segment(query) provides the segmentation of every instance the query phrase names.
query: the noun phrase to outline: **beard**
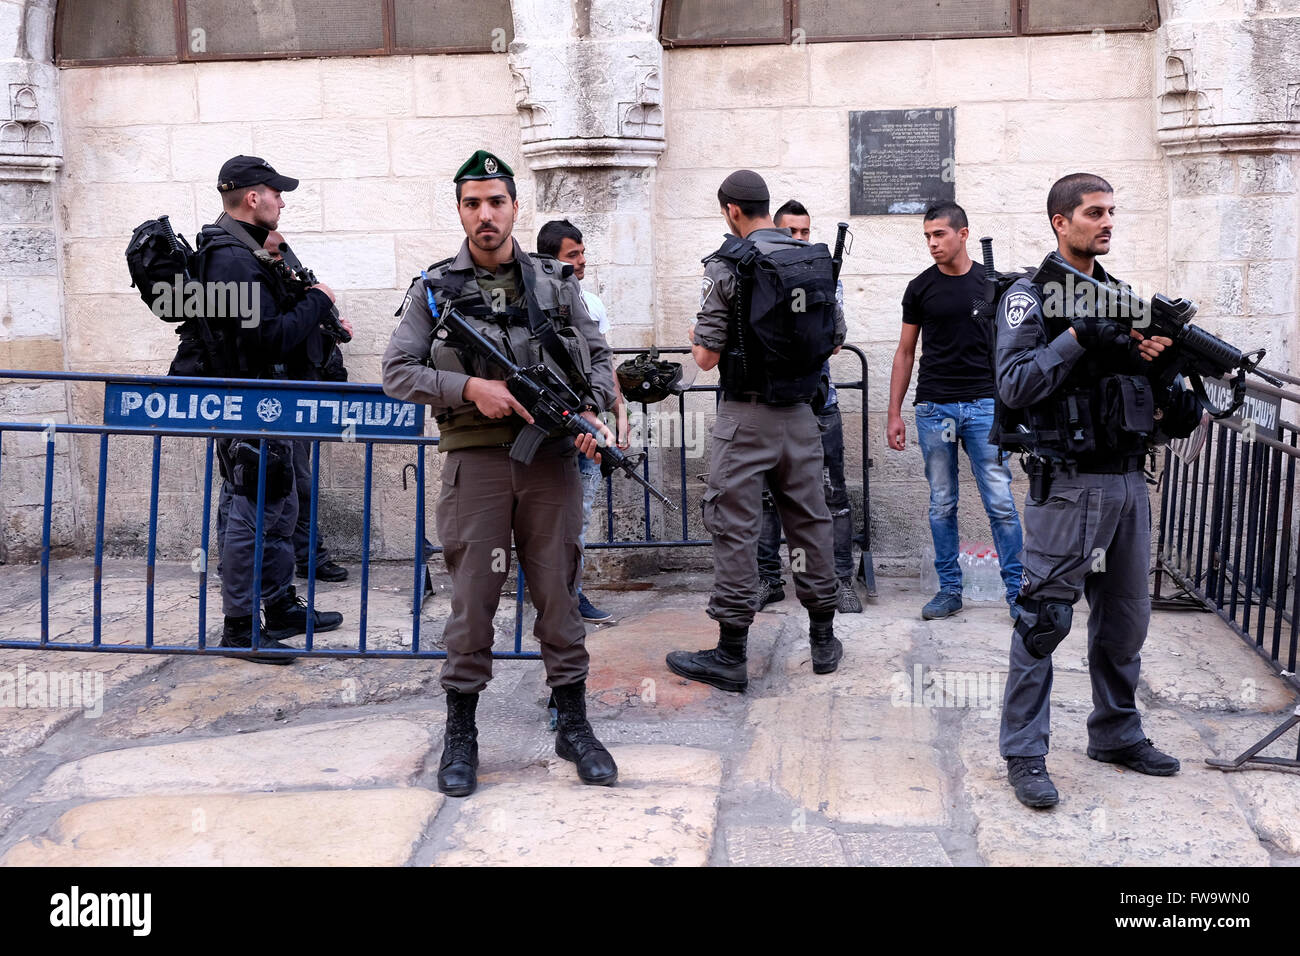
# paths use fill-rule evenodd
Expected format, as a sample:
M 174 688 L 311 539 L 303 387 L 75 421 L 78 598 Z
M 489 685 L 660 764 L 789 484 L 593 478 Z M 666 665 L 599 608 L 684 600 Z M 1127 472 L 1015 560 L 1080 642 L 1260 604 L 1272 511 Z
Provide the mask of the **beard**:
M 475 232 L 469 236 L 469 241 L 476 247 L 485 252 L 494 252 L 502 246 L 510 237 L 510 232 L 495 231 L 488 233 Z

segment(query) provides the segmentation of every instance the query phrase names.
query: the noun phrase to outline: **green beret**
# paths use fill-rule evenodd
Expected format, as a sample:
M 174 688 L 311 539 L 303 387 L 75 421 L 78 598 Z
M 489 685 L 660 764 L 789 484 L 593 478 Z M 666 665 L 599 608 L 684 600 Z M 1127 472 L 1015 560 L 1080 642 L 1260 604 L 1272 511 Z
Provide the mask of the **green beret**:
M 458 170 L 453 178 L 454 183 L 468 180 L 480 180 L 514 178 L 514 173 L 510 166 L 488 151 L 480 149 L 475 152 Z

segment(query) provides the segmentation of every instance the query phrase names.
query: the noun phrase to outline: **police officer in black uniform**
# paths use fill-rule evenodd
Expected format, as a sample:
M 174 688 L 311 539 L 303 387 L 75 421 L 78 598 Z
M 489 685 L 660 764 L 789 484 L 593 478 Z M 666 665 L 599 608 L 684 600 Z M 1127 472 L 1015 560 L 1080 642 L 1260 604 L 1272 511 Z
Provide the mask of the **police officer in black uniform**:
M 225 289 L 249 289 L 253 294 L 226 299 L 252 304 L 251 315 L 207 315 L 204 347 L 209 367 L 239 378 L 287 379 L 304 366 L 320 367 L 327 356 L 327 339 L 320 327 L 333 302 L 333 292 L 321 283 L 299 294 L 288 290 L 265 247 L 268 232 L 276 227 L 285 204 L 280 193 L 296 189 L 300 181 L 279 174 L 261 158 L 240 155 L 224 163 L 217 182 L 225 210 L 216 222 L 201 229 L 197 251 L 200 283 L 236 283 Z M 222 648 L 251 648 L 253 581 L 258 462 L 257 442 L 237 440 L 217 443 L 224 480 L 217 512 L 224 619 Z M 261 592 L 266 621 L 258 642 L 262 648 L 285 649 L 281 641 L 306 631 L 308 609 L 295 592 L 293 535 L 298 513 L 291 441 L 268 441 Z M 339 628 L 343 615 L 333 612 L 315 612 L 314 631 L 323 632 Z M 285 664 L 293 659 L 281 654 L 250 655 L 257 662 Z
M 1149 620 L 1150 509 L 1143 463 L 1153 443 L 1190 432 L 1201 413 L 1190 390 L 1160 396 L 1150 377 L 1170 339 L 1141 336 L 1138 317 L 1108 315 L 1085 282 L 1076 287 L 1050 288 L 1024 277 L 1012 284 L 998 305 L 997 388 L 1003 406 L 997 427 L 1003 446 L 1026 451 L 1031 484 L 1024 508 L 1023 578 L 1017 599 L 1021 612 L 1012 637 L 999 745 L 1018 799 L 1029 807 L 1051 807 L 1060 799 L 1044 764 L 1049 740 L 1053 651 L 1070 633 L 1074 603 L 1085 593 L 1090 606 L 1087 652 L 1095 708 L 1088 719 L 1088 757 L 1153 775 L 1174 775 L 1180 761 L 1156 749 L 1144 733 L 1134 697 Z M 1109 285 L 1119 284 L 1095 261 L 1110 250 L 1114 210 L 1113 189 L 1103 178 L 1083 173 L 1064 177 L 1051 188 L 1047 205 L 1060 256 L 1071 266 Z

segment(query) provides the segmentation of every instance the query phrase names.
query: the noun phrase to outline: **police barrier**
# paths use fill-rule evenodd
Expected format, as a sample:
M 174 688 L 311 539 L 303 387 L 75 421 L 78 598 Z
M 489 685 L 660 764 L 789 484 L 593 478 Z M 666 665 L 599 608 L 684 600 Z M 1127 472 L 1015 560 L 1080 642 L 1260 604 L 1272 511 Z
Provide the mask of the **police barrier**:
M 426 547 L 425 484 L 426 453 L 439 439 L 424 435 L 425 407 L 389 399 L 377 385 L 21 371 L 0 370 L 0 380 L 75 383 L 104 386 L 103 423 L 0 422 L 0 477 L 5 473 L 5 433 L 45 433 L 41 519 L 39 640 L 0 640 L 0 648 L 238 656 L 241 652 L 209 645 L 207 630 L 208 557 L 212 524 L 215 445 L 217 438 L 252 438 L 259 443 L 258 500 L 253 573 L 254 607 L 260 606 L 268 440 L 308 440 L 311 444 L 310 536 L 306 601 L 315 610 L 315 572 L 321 442 L 353 442 L 365 448 L 361 509 L 361 595 L 354 642 L 344 642 L 339 632 L 322 647 L 313 633 L 311 613 L 303 648 L 276 652 L 287 656 L 439 659 L 446 651 L 421 645 L 421 622 L 427 562 L 441 547 Z M 93 605 L 88 640 L 53 640 L 50 625 L 50 567 L 56 443 L 74 435 L 99 435 L 93 559 Z M 108 642 L 103 640 L 103 578 L 110 439 L 145 435 L 151 442 L 145 570 L 145 613 L 142 641 Z M 381 648 L 368 645 L 375 445 L 413 446 L 415 514 L 413 569 L 404 577 L 413 583 L 409 648 Z M 154 621 L 162 441 L 164 436 L 191 438 L 203 449 L 201 533 L 193 569 L 197 575 L 197 623 L 192 641 L 158 640 Z M 606 534 L 604 540 L 589 532 L 588 549 L 645 549 L 710 546 L 709 538 L 691 535 L 689 500 L 701 498 L 704 486 L 689 471 L 686 441 L 669 450 L 651 430 L 642 435 L 643 475 L 649 477 L 652 460 L 663 473 L 676 469 L 680 514 L 680 538 L 669 531 L 670 514 L 652 506 L 648 492 L 642 493 L 641 537 L 615 536 L 616 491 L 611 478 L 606 478 Z M 854 346 L 844 346 L 857 360 L 862 378 L 835 382 L 837 389 L 862 392 L 861 424 L 863 497 L 859 543 L 863 552 L 858 571 L 871 597 L 876 593 L 870 544 L 870 500 L 865 355 Z M 497 659 L 537 659 L 538 653 L 523 650 L 523 574 L 517 574 L 513 649 L 493 651 Z M 718 387 L 696 385 L 688 393 L 711 393 L 699 420 L 712 419 Z M 687 395 L 675 396 L 684 437 Z M 259 650 L 261 623 L 253 614 L 253 653 Z M 698 461 L 697 472 L 707 471 L 707 460 Z M 617 349 L 616 353 L 636 354 L 642 349 Z M 664 354 L 683 353 L 688 349 L 661 349 Z
M 1165 454 L 1153 599 L 1164 604 L 1195 604 L 1215 613 L 1277 670 L 1291 686 L 1300 689 L 1296 674 L 1300 624 L 1300 516 L 1296 495 L 1297 461 L 1300 457 L 1300 427 L 1283 419 L 1282 403 L 1300 404 L 1300 392 L 1251 382 L 1244 405 L 1234 417 L 1218 420 L 1206 418 L 1191 436 L 1171 443 Z M 1300 709 L 1268 736 L 1231 761 L 1210 757 L 1208 764 L 1228 771 L 1248 765 L 1300 767 L 1300 740 L 1295 759 L 1257 756 L 1260 752 L 1300 722 Z M 1227 385 L 1206 381 L 1207 391 L 1214 402 L 1226 397 Z M 1165 599 L 1161 592 L 1166 575 L 1183 590 L 1180 595 Z M 1295 387 L 1300 379 L 1273 371 L 1269 373 Z

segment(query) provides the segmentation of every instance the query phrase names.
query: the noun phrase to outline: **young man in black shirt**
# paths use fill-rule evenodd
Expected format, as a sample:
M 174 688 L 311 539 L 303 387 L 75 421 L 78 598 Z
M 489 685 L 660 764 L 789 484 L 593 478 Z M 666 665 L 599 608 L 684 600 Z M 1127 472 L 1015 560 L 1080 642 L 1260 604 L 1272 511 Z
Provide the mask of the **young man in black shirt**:
M 923 345 L 915 402 L 917 430 L 930 488 L 929 516 L 940 590 L 922 609 L 924 619 L 947 617 L 962 609 L 962 574 L 958 562 L 958 440 L 965 447 L 989 521 L 1012 618 L 1022 572 L 1019 557 L 1022 545 L 1021 525 L 1012 493 L 1010 471 L 988 438 L 992 423 L 995 392 L 991 335 L 983 320 L 975 314 L 974 303 L 985 298 L 983 271 L 967 255 L 968 222 L 964 210 L 954 202 L 933 205 L 924 216 L 924 233 L 935 264 L 910 282 L 903 298 L 903 327 L 892 368 L 887 434 L 890 447 L 898 451 L 906 447 L 906 429 L 900 411 L 910 383 L 918 337 Z

